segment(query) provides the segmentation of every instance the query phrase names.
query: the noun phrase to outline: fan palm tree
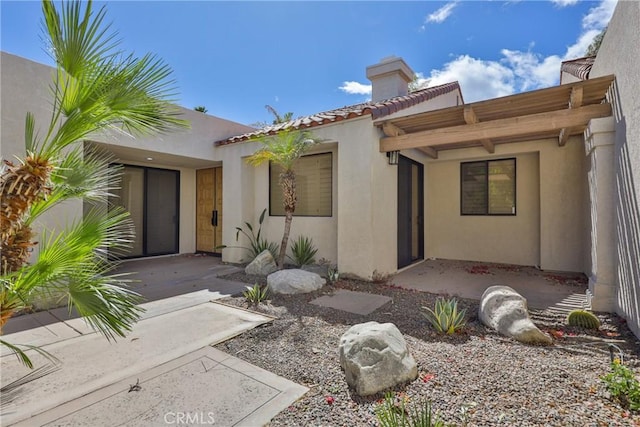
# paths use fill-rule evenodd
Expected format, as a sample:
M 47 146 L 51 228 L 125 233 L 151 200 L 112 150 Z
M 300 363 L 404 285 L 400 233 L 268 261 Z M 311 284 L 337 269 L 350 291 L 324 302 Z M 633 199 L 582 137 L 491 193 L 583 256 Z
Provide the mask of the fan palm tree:
M 169 102 L 174 93 L 170 67 L 150 53 L 140 58 L 122 54 L 115 36 L 104 22 L 106 11 L 104 7 L 95 13 L 90 2 L 73 1 L 62 4 L 60 13 L 50 0 L 42 2 L 44 32 L 49 44 L 48 49 L 56 65 L 51 86 L 53 99 L 51 120 L 41 138 L 37 132 L 34 116 L 27 112 L 25 130 L 25 155 L 15 163 L 4 159 L 0 174 L 0 334 L 5 323 L 16 312 L 30 308 L 34 300 L 50 296 L 66 298 L 70 309 L 75 308 L 85 320 L 109 339 L 125 335 L 140 316 L 139 296 L 126 288 L 127 279 L 112 273 L 113 263 L 108 260 L 128 245 L 134 236 L 127 212 L 114 207 L 104 208 L 104 200 L 119 178 L 118 170 L 108 166 L 109 159 L 102 154 L 85 150 L 82 141 L 91 134 L 105 130 L 114 130 L 131 135 L 150 135 L 188 126 Z M 73 198 L 99 201 L 83 219 L 62 230 L 43 231 L 39 237 L 40 251 L 32 263 L 27 263 L 36 236 L 32 227 L 36 218 L 61 202 Z M 31 367 L 32 363 L 19 346 L 0 340 L 2 344 L 13 350 L 24 364 Z
M 248 158 L 248 162 L 256 167 L 266 162 L 273 162 L 282 168 L 279 178 L 283 193 L 283 203 L 285 214 L 285 220 L 284 231 L 277 261 L 279 269 L 283 268 L 286 251 L 290 232 L 291 224 L 297 201 L 296 188 L 296 178 L 294 167 L 297 160 L 315 144 L 321 141 L 313 137 L 310 131 L 286 130 L 274 135 L 266 136 L 256 139 L 263 144 L 261 148 Z

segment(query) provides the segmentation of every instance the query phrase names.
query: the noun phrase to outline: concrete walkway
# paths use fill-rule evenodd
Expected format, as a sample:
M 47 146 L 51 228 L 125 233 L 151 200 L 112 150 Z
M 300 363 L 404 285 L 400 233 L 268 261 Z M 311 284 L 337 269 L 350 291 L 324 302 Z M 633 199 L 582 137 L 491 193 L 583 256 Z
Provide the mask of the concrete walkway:
M 59 370 L 24 385 L 11 403 L 3 406 L 0 425 L 80 425 L 93 426 L 112 425 L 143 426 L 175 424 L 181 419 L 188 425 L 211 424 L 226 426 L 249 426 L 262 425 L 305 393 L 308 389 L 209 347 L 271 320 L 266 316 L 217 303 L 211 299 L 220 298 L 217 293 L 204 290 L 198 292 L 144 304 L 147 313 L 127 337 L 111 343 L 88 328 L 82 319 L 74 319 L 4 336 L 8 342 L 40 345 L 59 360 Z M 4 352 L 1 359 L 2 385 L 7 385 L 30 371 L 21 366 L 15 357 Z M 47 362 L 38 354 L 32 356 L 36 367 Z
M 582 275 L 575 273 L 565 273 L 545 272 L 532 267 L 462 261 L 435 259 L 422 262 L 409 267 L 393 276 L 390 283 L 409 289 L 479 300 L 487 287 L 498 284 L 512 287 L 527 299 L 529 307 L 564 312 L 583 307 L 587 304 L 586 292 L 587 286 Z

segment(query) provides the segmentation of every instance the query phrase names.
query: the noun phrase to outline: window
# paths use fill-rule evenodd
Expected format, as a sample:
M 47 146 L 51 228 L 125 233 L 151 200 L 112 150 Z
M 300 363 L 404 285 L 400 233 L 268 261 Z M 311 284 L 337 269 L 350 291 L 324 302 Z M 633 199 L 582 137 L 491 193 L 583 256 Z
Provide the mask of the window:
M 294 169 L 296 176 L 296 187 L 297 201 L 294 216 L 332 216 L 332 153 L 324 153 L 322 154 L 302 156 L 296 163 Z M 270 163 L 270 216 L 284 216 L 282 188 L 279 183 L 279 177 L 282 170 L 280 166 Z
M 516 215 L 516 158 L 507 159 L 461 163 L 461 215 Z

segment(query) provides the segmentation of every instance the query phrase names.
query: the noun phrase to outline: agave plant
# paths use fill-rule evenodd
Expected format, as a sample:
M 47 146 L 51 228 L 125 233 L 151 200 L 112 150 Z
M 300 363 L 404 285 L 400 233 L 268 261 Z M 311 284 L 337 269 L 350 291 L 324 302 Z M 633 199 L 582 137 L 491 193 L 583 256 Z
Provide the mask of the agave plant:
M 74 1 L 62 4 L 60 13 L 51 1 L 44 0 L 42 4 L 44 30 L 56 68 L 51 86 L 53 114 L 42 135 L 37 132 L 34 116 L 27 112 L 25 127 L 25 154 L 17 163 L 4 159 L 0 174 L 0 285 L 0 333 L 7 320 L 17 312 L 30 308 L 34 300 L 53 295 L 60 296 L 95 328 L 109 339 L 124 335 L 139 317 L 139 296 L 126 288 L 127 279 L 113 273 L 113 264 L 108 260 L 129 244 L 134 236 L 128 213 L 117 208 L 105 208 L 104 201 L 118 178 L 118 170 L 108 167 L 108 158 L 96 152 L 85 152 L 81 141 L 89 135 L 104 130 L 114 130 L 131 135 L 155 134 L 188 125 L 178 115 L 177 109 L 168 103 L 174 92 L 170 68 L 152 54 L 139 57 L 123 55 L 115 36 L 104 22 L 106 11 L 104 7 L 94 13 L 91 2 Z M 36 235 L 33 228 L 34 222 L 40 215 L 64 201 L 73 198 L 101 201 L 82 219 L 61 230 L 45 230 L 39 238 L 40 248 L 37 258 L 27 263 Z M 2 340 L 2 344 L 11 349 L 26 366 L 33 366 L 21 347 Z
M 422 307 L 427 311 L 423 314 L 436 330 L 440 333 L 452 334 L 462 329 L 466 323 L 465 317 L 466 309 L 458 310 L 458 301 L 454 298 L 449 299 L 439 298 L 436 301 L 435 306 L 433 310 L 427 307 Z

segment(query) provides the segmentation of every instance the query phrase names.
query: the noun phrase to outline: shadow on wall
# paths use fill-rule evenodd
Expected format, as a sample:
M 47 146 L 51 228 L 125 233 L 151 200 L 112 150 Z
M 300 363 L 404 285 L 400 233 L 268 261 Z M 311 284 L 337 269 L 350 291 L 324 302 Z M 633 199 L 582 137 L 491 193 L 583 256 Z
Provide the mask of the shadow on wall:
M 618 313 L 627 319 L 628 325 L 636 335 L 640 337 L 640 297 L 638 293 L 640 289 L 640 210 L 633 178 L 634 169 L 629 153 L 629 140 L 617 141 L 616 148 L 616 222 L 617 258 L 618 262 L 617 271 L 617 280 L 618 284 L 617 299 Z M 620 118 L 616 117 L 616 139 L 626 139 L 626 121 L 622 115 Z

